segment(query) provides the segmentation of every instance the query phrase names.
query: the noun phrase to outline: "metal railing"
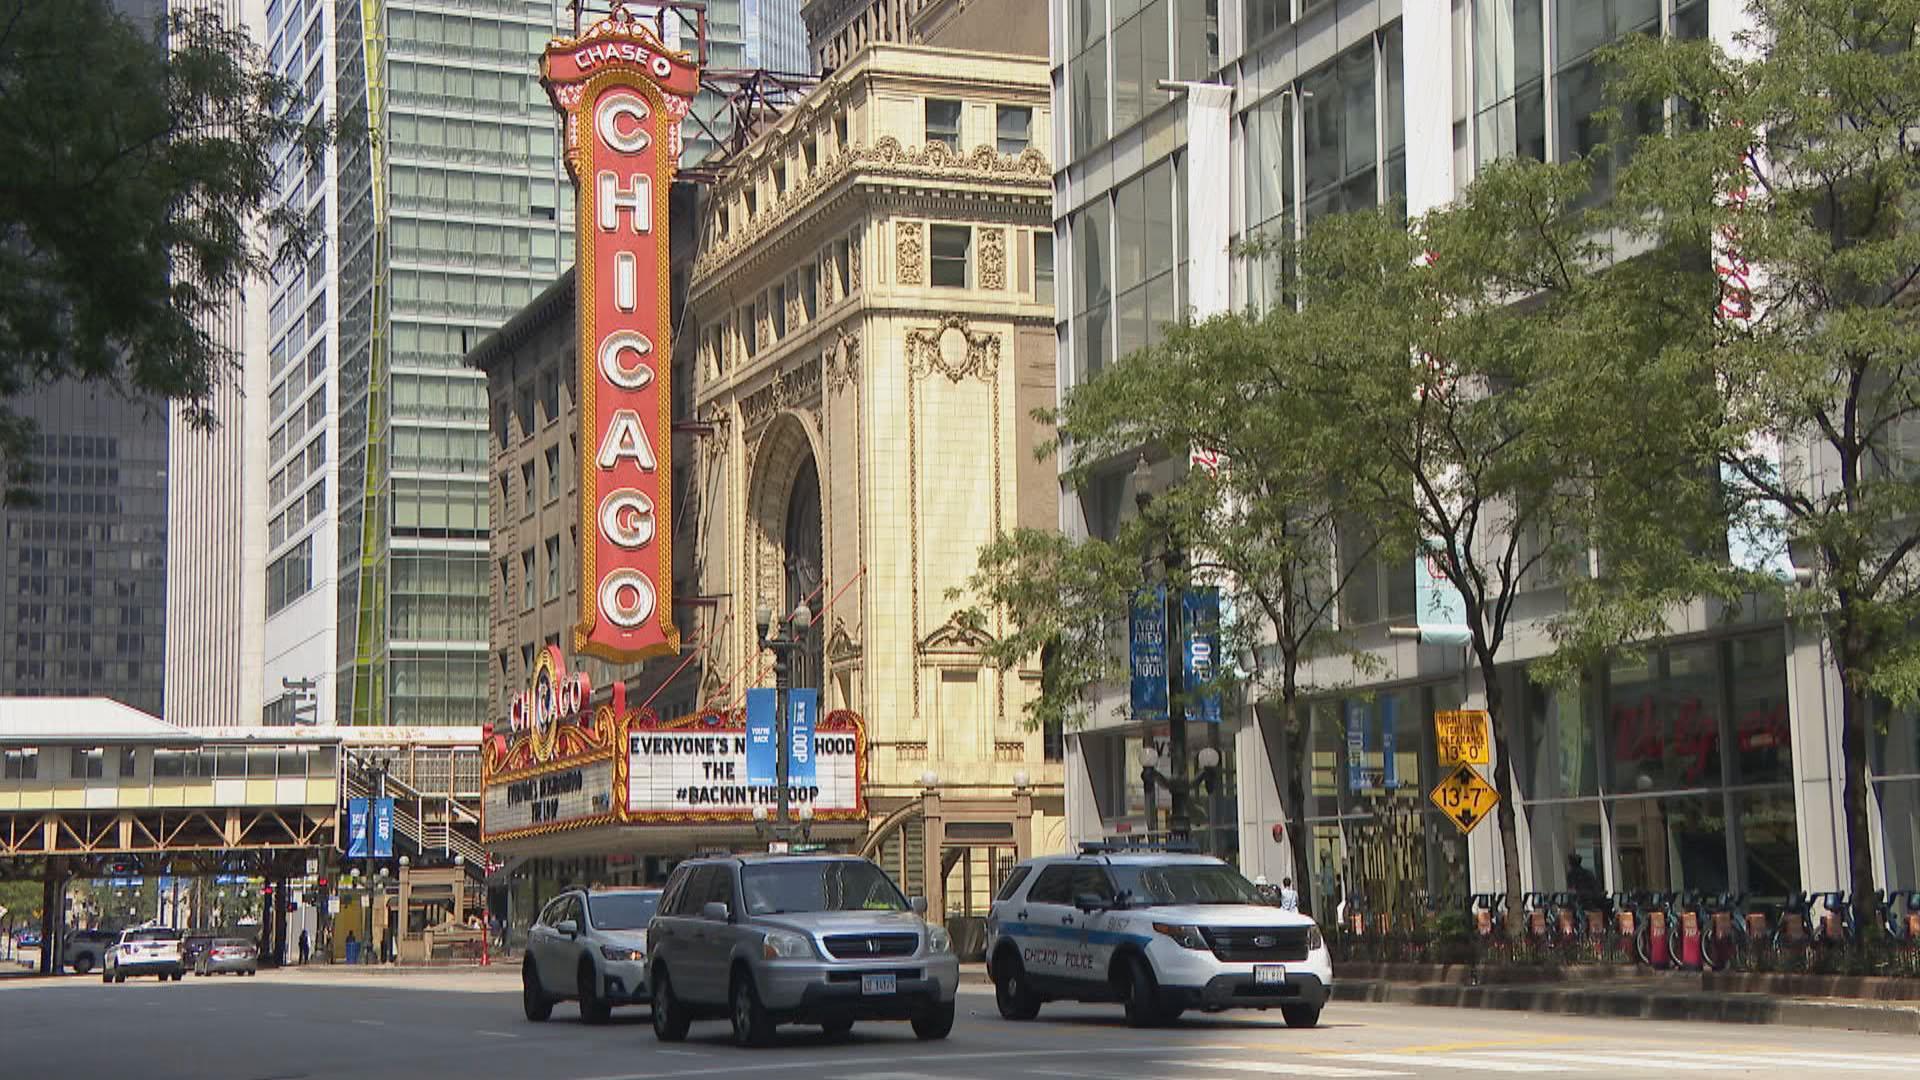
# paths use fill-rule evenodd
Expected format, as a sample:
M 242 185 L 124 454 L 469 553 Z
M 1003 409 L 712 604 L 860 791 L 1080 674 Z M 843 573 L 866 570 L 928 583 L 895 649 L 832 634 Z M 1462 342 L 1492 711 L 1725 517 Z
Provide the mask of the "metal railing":
M 394 831 L 411 842 L 418 852 L 440 851 L 450 856 L 463 856 L 470 865 L 481 867 L 487 866 L 487 852 L 479 842 L 454 827 L 452 818 L 477 826 L 479 816 L 460 800 L 451 796 L 423 794 L 389 770 L 385 782 L 386 795 L 394 799 Z M 376 793 L 368 778 L 374 764 L 350 751 L 346 755 L 342 789 L 345 797 L 373 797 Z M 435 821 L 427 819 L 427 805 L 445 803 L 444 820 Z

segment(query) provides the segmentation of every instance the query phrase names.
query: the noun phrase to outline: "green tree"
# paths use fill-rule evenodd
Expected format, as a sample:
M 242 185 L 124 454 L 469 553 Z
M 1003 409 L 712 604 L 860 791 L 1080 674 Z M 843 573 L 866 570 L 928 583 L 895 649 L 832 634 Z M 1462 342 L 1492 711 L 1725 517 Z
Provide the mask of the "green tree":
M 41 915 L 43 899 L 43 886 L 41 882 L 30 880 L 0 880 L 0 908 L 7 910 L 4 918 L 14 925 L 22 925 L 36 922 Z
M 1083 488 L 1150 447 L 1155 456 L 1172 458 L 1180 479 L 1156 493 L 1145 516 L 1130 519 L 1114 538 L 1075 544 L 1054 533 L 1028 530 L 987 547 L 972 583 L 976 597 L 1008 612 L 1014 631 L 990 650 L 998 663 L 1014 666 L 1044 651 L 1042 692 L 1030 707 L 1043 723 L 1076 723 L 1085 718 L 1085 690 L 1098 681 L 1120 682 L 1126 675 L 1117 638 L 1145 576 L 1145 555 L 1172 538 L 1187 554 L 1170 587 L 1217 586 L 1232 617 L 1223 629 L 1223 653 L 1245 663 L 1244 672 L 1223 671 L 1218 692 L 1269 703 L 1281 721 L 1288 765 L 1280 793 L 1286 816 L 1297 825 L 1303 818 L 1307 718 L 1301 699 L 1317 687 L 1305 680 L 1309 660 L 1340 656 L 1359 668 L 1370 663 L 1338 628 L 1337 603 L 1358 565 L 1334 569 L 1335 522 L 1345 464 L 1355 458 L 1346 428 L 1308 423 L 1313 405 L 1299 389 L 1299 314 L 1283 308 L 1262 316 L 1237 313 L 1168 328 L 1164 342 L 1136 353 L 1067 395 L 1055 421 L 1070 483 Z M 1203 448 L 1225 459 L 1217 470 L 1181 469 L 1191 448 Z M 1288 833 L 1296 867 L 1309 866 L 1306 833 L 1297 826 Z M 1371 555 L 1380 542 L 1370 529 L 1353 550 Z
M 1719 550 L 1680 551 L 1651 542 L 1636 552 L 1643 581 L 1685 575 L 1704 588 L 1715 574 L 1820 624 L 1842 680 L 1843 807 L 1856 911 L 1866 926 L 1873 888 L 1866 789 L 1867 743 L 1879 700 L 1903 709 L 1920 705 L 1920 563 L 1920 230 L 1913 221 L 1920 195 L 1920 60 L 1915 51 L 1920 5 L 1916 0 L 1753 0 L 1754 33 L 1727 52 L 1712 42 L 1636 41 L 1616 50 L 1613 95 L 1626 112 L 1678 101 L 1673 122 L 1640 141 L 1620 180 L 1608 221 L 1632 245 L 1655 253 L 1594 277 L 1598 293 L 1625 323 L 1661 326 L 1661 361 L 1712 393 L 1677 397 L 1658 421 L 1721 485 L 1722 527 L 1760 542 L 1784 540 L 1803 572 L 1801 582 L 1727 563 Z
M 102 0 L 0 0 L 0 161 L 6 161 L 7 180 L 0 188 L 0 482 L 15 499 L 30 476 L 30 425 L 4 402 L 61 378 L 101 383 L 128 395 L 177 400 L 202 427 L 215 423 L 208 403 L 240 359 L 211 332 L 244 280 L 267 272 L 276 258 L 303 259 L 324 223 L 308 217 L 300 199 L 279 197 L 280 181 L 297 181 L 340 129 L 324 108 L 308 119 L 299 86 L 271 73 L 257 44 L 209 10 L 174 12 L 159 28 L 135 26 Z M 276 171 L 276 156 L 293 147 L 285 178 Z
M 1501 797 L 1495 815 L 1510 908 L 1521 900 L 1520 859 L 1514 820 L 1517 791 L 1515 715 L 1499 668 L 1524 595 L 1546 587 L 1593 588 L 1594 550 L 1610 566 L 1613 546 L 1635 543 L 1637 531 L 1605 529 L 1606 523 L 1657 507 L 1692 505 L 1700 497 L 1697 477 L 1675 467 L 1671 440 L 1646 433 L 1647 396 L 1670 392 L 1675 376 L 1659 364 L 1659 325 L 1622 321 L 1622 291 L 1601 288 L 1608 251 L 1587 210 L 1590 176 L 1584 165 L 1509 161 L 1487 166 L 1458 201 L 1403 225 L 1387 210 L 1330 218 L 1309 232 L 1298 253 L 1300 311 L 1295 321 L 1302 389 L 1317 407 L 1308 427 L 1339 430 L 1352 455 L 1341 497 L 1345 512 L 1371 525 L 1389 550 L 1411 550 L 1458 595 L 1467 662 L 1479 680 L 1495 753 L 1494 785 Z M 1587 626 L 1584 641 L 1593 649 L 1618 642 L 1641 624 L 1623 617 L 1610 626 Z

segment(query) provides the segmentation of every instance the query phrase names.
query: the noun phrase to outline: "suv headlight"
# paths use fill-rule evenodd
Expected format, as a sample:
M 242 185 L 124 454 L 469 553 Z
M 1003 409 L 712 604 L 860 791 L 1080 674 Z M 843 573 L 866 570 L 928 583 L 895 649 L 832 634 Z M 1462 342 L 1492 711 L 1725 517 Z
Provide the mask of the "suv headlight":
M 635 949 L 604 945 L 599 950 L 602 956 L 609 961 L 631 961 L 643 959 L 644 955 L 642 951 Z
M 1197 926 L 1180 924 L 1154 923 L 1152 927 L 1154 931 L 1168 937 L 1182 947 L 1195 950 L 1204 950 L 1209 947 Z
M 930 953 L 942 954 L 952 952 L 951 934 L 943 927 L 929 926 L 927 934 L 928 949 Z
M 772 930 L 767 933 L 763 942 L 763 954 L 766 959 L 801 958 L 809 958 L 813 955 L 811 947 L 807 939 L 800 934 L 779 930 Z
M 1324 948 L 1324 941 L 1320 930 L 1316 924 L 1308 927 L 1306 938 L 1306 944 L 1309 951 L 1316 951 Z

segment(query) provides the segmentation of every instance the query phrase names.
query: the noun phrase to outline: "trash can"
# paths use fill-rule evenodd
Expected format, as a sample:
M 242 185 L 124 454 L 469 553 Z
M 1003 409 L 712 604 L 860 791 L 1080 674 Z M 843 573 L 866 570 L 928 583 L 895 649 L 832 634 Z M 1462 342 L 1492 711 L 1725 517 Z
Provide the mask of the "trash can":
M 353 965 L 359 963 L 359 956 L 361 949 L 361 944 L 357 939 L 347 941 L 345 948 L 345 960 L 348 965 Z

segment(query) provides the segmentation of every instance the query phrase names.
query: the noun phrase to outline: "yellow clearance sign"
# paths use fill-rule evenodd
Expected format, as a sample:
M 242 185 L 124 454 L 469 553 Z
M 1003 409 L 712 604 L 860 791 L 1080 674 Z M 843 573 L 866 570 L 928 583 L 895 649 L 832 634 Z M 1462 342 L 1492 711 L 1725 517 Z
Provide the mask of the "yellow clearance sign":
M 1481 710 L 1447 710 L 1435 712 L 1437 756 L 1441 767 L 1459 764 L 1486 765 L 1491 764 L 1487 714 Z
M 1430 792 L 1429 798 L 1463 834 L 1469 833 L 1494 810 L 1499 801 L 1499 795 L 1493 786 L 1489 784 L 1469 765 L 1460 764 Z

